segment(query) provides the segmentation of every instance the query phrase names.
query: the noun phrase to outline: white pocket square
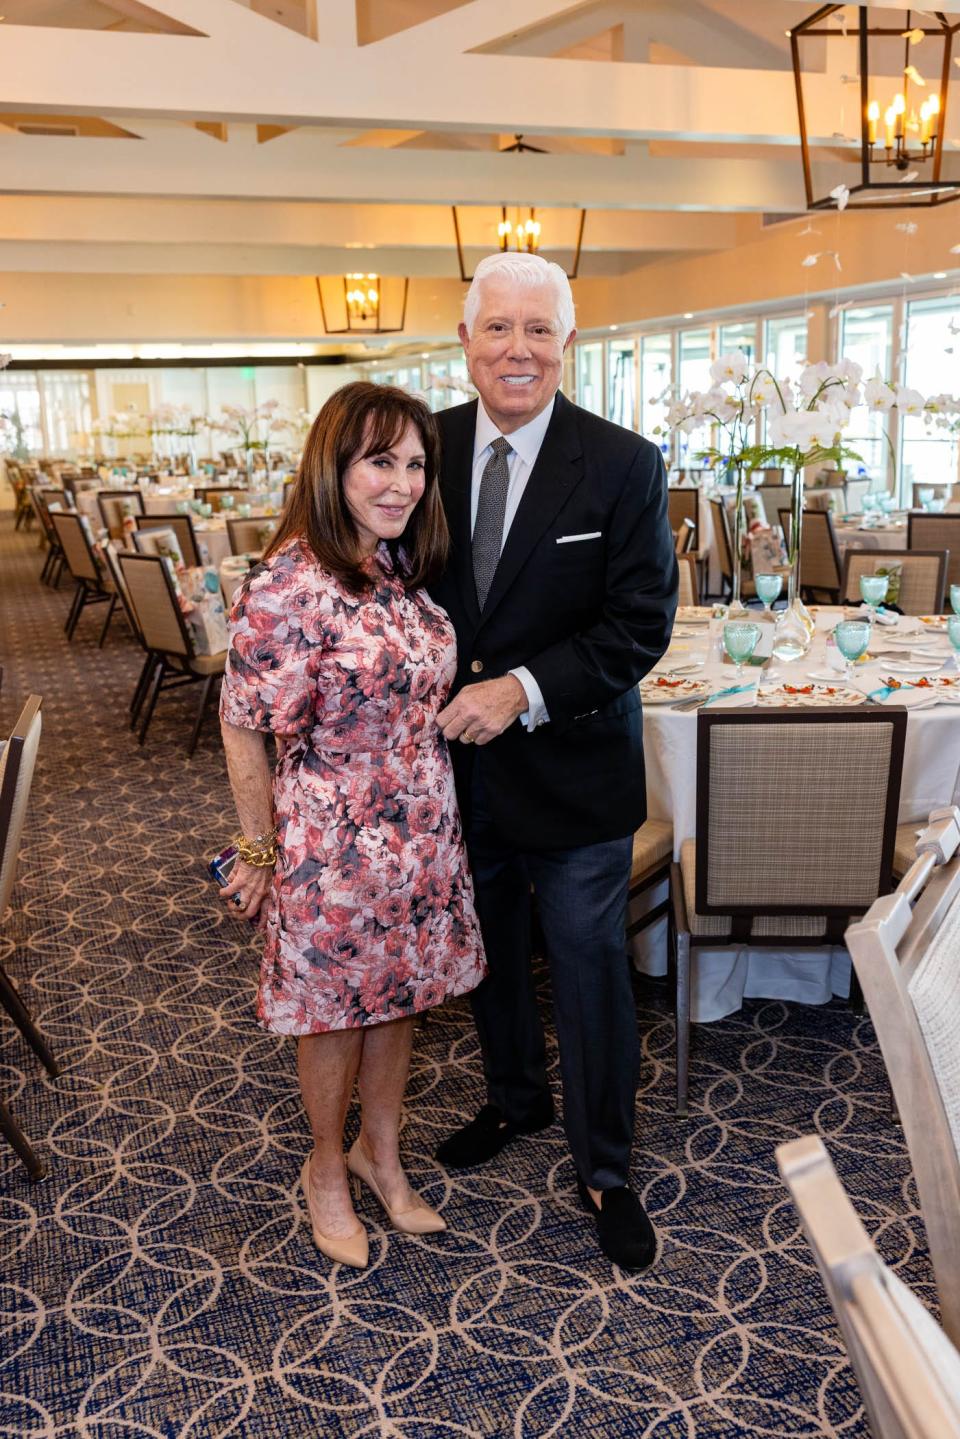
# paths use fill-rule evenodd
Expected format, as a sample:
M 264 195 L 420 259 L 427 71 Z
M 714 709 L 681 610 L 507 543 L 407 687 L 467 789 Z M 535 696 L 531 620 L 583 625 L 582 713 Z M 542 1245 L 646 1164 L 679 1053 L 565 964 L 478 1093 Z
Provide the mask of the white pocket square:
M 555 542 L 558 544 L 577 542 L 590 540 L 603 537 L 601 531 L 592 532 L 568 535 L 557 537 Z

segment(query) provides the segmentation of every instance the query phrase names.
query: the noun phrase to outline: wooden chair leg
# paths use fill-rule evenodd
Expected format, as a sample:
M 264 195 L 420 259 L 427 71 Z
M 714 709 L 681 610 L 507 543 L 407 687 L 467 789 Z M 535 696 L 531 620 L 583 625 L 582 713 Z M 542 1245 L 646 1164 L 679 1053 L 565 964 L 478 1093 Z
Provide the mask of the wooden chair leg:
M 690 935 L 686 933 L 676 933 L 676 1054 L 677 1116 L 683 1118 L 687 1117 L 688 1109 L 690 1028 Z
M 152 717 L 166 671 L 166 663 L 162 660 L 158 660 L 151 683 L 145 696 L 146 706 L 145 714 L 142 722 L 138 738 L 139 745 L 143 746 L 150 721 Z
M 211 674 L 206 677 L 201 688 L 201 694 L 188 748 L 188 755 L 192 756 L 195 751 L 206 708 L 215 676 Z
M 102 648 L 104 643 L 117 602 L 117 597 L 114 593 L 110 599 L 105 620 L 99 637 L 98 648 Z
M 31 1181 L 37 1182 L 45 1178 L 45 1169 L 33 1150 L 24 1133 L 4 1104 L 0 1101 L 0 1131 L 11 1145 L 26 1167 Z
M 61 1071 L 48 1045 L 33 1021 L 19 994 L 3 968 L 0 965 L 0 1003 L 14 1022 L 29 1045 L 52 1077 L 58 1077 Z

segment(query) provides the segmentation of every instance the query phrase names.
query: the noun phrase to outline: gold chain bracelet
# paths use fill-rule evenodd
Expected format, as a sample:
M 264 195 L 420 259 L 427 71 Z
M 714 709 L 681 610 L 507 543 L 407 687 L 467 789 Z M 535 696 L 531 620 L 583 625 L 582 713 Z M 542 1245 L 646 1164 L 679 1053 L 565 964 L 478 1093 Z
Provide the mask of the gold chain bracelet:
M 272 867 L 277 861 L 277 831 L 275 827 L 267 833 L 250 839 L 241 834 L 234 836 L 233 843 L 241 860 L 253 867 Z

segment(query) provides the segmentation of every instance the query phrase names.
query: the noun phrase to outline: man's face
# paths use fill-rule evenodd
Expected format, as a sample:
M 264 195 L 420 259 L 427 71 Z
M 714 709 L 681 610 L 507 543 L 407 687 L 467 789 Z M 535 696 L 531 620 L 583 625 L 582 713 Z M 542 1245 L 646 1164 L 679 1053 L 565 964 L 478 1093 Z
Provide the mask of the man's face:
M 464 348 L 470 376 L 481 397 L 486 412 L 503 434 L 508 434 L 534 419 L 552 400 L 561 382 L 564 351 L 576 335 L 575 329 L 564 337 L 559 327 L 555 292 L 548 283 L 533 288 L 516 284 L 505 278 L 493 276 L 481 284 L 479 309 L 470 336 L 461 322 L 458 333 Z

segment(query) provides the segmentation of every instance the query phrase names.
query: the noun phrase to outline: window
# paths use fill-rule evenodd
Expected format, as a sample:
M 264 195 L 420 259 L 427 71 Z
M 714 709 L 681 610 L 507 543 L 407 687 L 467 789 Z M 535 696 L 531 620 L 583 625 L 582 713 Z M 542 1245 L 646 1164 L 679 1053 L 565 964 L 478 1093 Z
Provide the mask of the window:
M 960 302 L 955 296 L 910 302 L 908 306 L 904 368 L 904 384 L 919 391 L 925 399 L 946 389 L 954 390 L 949 377 L 956 374 L 957 356 L 960 352 Z M 921 417 L 906 416 L 901 423 L 901 496 L 912 503 L 912 485 L 916 483 L 933 484 L 955 483 L 958 478 L 957 441 L 926 425 Z
M 678 377 L 680 394 L 684 395 L 691 391 L 704 391 L 710 389 L 711 339 L 710 328 L 680 332 L 678 352 Z M 710 424 L 706 423 L 702 428 L 691 433 L 677 432 L 677 461 L 682 467 L 702 463 L 694 458 L 710 443 Z
M 53 371 L 40 374 L 46 437 L 45 449 L 47 454 L 55 456 L 70 456 L 87 447 L 92 420 L 91 377 L 88 372 Z
M 620 425 L 630 429 L 635 428 L 636 343 L 632 338 L 618 338 L 607 342 L 607 418 Z
M 741 350 L 746 356 L 751 367 L 756 359 L 757 347 L 757 324 L 753 321 L 722 325 L 719 330 L 718 341 L 718 355 L 728 354 L 736 350 Z
M 577 402 L 584 408 L 597 414 L 604 415 L 603 376 L 603 346 L 599 343 L 586 343 L 576 347 L 576 357 Z
M 806 358 L 807 344 L 807 323 L 803 315 L 773 316 L 764 323 L 764 364 L 778 378 L 793 377 L 799 363 Z
M 664 424 L 669 401 L 665 396 L 672 383 L 672 338 L 669 333 L 645 335 L 640 342 L 641 390 L 640 431 L 661 448 L 669 465 L 670 457 L 670 437 L 666 434 L 657 435 L 653 432 Z
M 886 379 L 891 378 L 892 360 L 893 313 L 890 305 L 849 309 L 842 312 L 840 331 L 840 355 L 856 362 L 862 367 L 864 381 L 877 374 Z M 847 474 L 868 475 L 880 485 L 887 472 L 888 448 L 886 436 L 887 417 L 879 412 L 871 412 L 860 406 L 854 412 L 855 429 L 846 432 L 845 443 L 862 456 L 862 464 L 852 460 L 846 462 Z
M 42 454 L 44 450 L 44 441 L 41 423 L 41 407 L 37 373 L 21 371 L 0 371 L 0 411 L 10 415 L 14 422 L 16 431 L 13 454 L 24 459 L 30 454 Z

